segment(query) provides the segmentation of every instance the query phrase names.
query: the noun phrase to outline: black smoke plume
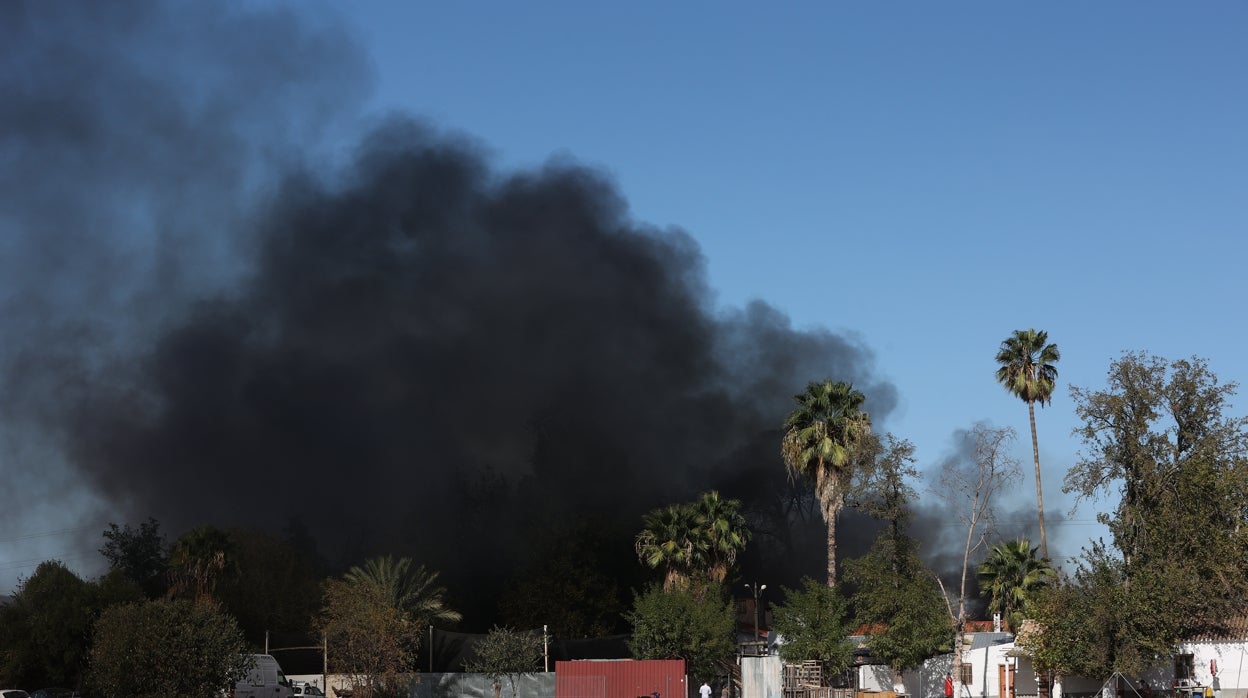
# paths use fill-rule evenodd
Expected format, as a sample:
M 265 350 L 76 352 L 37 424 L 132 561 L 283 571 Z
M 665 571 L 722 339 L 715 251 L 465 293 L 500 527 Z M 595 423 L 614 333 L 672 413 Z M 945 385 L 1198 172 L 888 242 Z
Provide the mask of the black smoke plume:
M 871 353 L 860 341 L 819 330 L 798 332 L 783 313 L 760 301 L 743 308 L 717 308 L 698 245 L 688 233 L 634 221 L 622 194 L 603 173 L 558 159 L 535 171 L 500 171 L 473 141 L 399 115 L 369 129 L 344 166 L 330 157 L 370 80 L 360 48 L 331 21 L 283 9 L 260 11 L 205 4 L 16 2 L 0 6 L 0 229 L 4 243 L 3 433 L 15 482 L 56 482 L 91 496 L 112 520 L 136 522 L 153 515 L 172 533 L 205 523 L 253 525 L 275 530 L 301 520 L 330 560 L 349 565 L 378 552 L 408 555 L 438 570 L 472 625 L 487 625 L 494 594 L 525 564 L 529 542 L 587 519 L 618 535 L 620 555 L 627 559 L 644 511 L 718 488 L 762 511 L 760 484 L 783 480 L 778 430 L 792 398 L 809 380 L 831 376 L 861 388 L 878 423 L 896 403 L 894 387 L 874 377 Z M 836 312 L 835 278 L 808 278 L 809 289 Z

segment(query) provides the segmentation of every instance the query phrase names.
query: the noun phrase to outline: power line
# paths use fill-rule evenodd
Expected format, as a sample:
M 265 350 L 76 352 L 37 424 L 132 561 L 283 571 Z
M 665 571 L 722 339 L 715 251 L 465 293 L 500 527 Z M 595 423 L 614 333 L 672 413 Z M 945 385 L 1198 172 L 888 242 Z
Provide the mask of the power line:
M 5 538 L 0 538 L 0 543 L 16 542 L 54 536 L 80 532 L 91 530 L 102 530 L 102 527 L 97 524 L 87 525 L 61 529 L 23 534 L 16 536 Z
M 44 556 L 19 560 L 11 560 L 0 562 L 0 571 L 8 571 L 26 568 L 31 568 L 36 567 L 44 562 L 51 561 L 57 561 L 78 560 L 96 554 L 93 552 L 81 551 L 83 552 L 71 553 L 62 555 Z
M 89 524 L 80 526 L 53 530 L 22 534 L 16 536 L 5 538 L 0 538 L 0 543 L 5 543 L 18 542 L 22 541 L 81 532 L 91 530 L 103 530 L 104 527 L 98 524 Z

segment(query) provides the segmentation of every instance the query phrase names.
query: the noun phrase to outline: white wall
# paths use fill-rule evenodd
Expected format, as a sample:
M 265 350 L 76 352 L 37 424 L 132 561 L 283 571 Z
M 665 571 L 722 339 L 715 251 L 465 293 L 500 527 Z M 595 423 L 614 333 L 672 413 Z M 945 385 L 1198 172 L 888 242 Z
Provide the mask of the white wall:
M 894 685 L 894 673 L 891 667 L 887 665 L 866 665 L 857 668 L 857 687 L 863 691 L 892 691 L 897 690 Z
M 1183 651 L 1194 655 L 1195 680 L 1202 686 L 1212 686 L 1216 695 L 1222 698 L 1244 698 L 1248 693 L 1248 647 L 1242 642 L 1234 643 L 1195 643 L 1185 646 Z M 1173 661 L 1168 666 L 1158 669 L 1167 671 L 1165 676 L 1170 679 L 1173 675 Z M 1216 677 L 1211 674 L 1210 660 L 1216 661 L 1217 671 Z
M 1180 652 L 1194 654 L 1195 680 L 1202 686 L 1212 686 L 1217 698 L 1248 698 L 1248 644 L 1241 642 L 1228 643 L 1195 643 L 1185 646 Z M 998 666 L 1007 663 L 1006 652 L 1014 648 L 1013 642 L 964 652 L 963 661 L 973 666 L 973 683 L 957 688 L 958 698 L 996 698 L 1000 693 Z M 951 665 L 952 654 L 927 660 L 922 670 L 907 672 L 905 676 L 906 692 L 915 698 L 943 698 L 943 677 Z M 1174 675 L 1174 658 L 1167 658 L 1141 676 L 1127 677 L 1136 687 L 1142 678 L 1151 686 L 1154 698 L 1171 698 Z M 1059 685 L 1055 687 L 1053 698 L 1079 698 L 1098 694 L 1108 677 L 1068 677 L 1061 677 Z M 1017 660 L 1015 688 L 1017 698 L 1038 695 L 1037 679 L 1029 659 L 1020 656 Z M 1210 671 L 1210 660 L 1216 660 L 1217 676 L 1213 676 Z M 1134 698 L 1135 692 L 1124 687 L 1124 698 Z
M 996 698 L 1002 694 L 1000 683 L 999 667 L 1011 662 L 1015 664 L 1015 694 L 1017 698 L 1024 698 L 1037 695 L 1038 686 L 1030 662 L 1023 658 L 1009 658 L 1006 653 L 1014 648 L 1013 642 L 972 650 L 963 650 L 962 662 L 971 666 L 972 682 L 968 684 L 956 683 L 958 677 L 955 673 L 955 695 L 959 698 Z M 921 669 L 906 672 L 904 677 L 906 692 L 914 698 L 944 698 L 944 676 L 952 671 L 953 655 L 945 655 L 928 659 Z

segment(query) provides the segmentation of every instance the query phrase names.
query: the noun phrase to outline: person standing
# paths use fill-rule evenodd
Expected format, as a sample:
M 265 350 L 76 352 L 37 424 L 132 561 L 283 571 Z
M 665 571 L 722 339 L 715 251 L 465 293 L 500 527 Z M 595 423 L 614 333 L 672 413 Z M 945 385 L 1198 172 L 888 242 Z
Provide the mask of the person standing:
M 712 690 L 708 683 L 704 681 L 699 690 L 700 696 L 702 698 L 710 698 Z

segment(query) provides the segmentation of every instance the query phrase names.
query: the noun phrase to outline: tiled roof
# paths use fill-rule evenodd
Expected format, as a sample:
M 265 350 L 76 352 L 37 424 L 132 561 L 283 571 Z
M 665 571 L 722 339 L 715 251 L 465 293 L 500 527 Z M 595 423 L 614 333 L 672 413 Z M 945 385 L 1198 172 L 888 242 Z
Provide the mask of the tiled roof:
M 994 629 L 994 620 L 966 620 L 964 627 L 966 633 L 999 632 Z M 1011 632 L 1008 624 L 1005 620 L 1001 620 L 1001 632 Z
M 1191 642 L 1215 642 L 1248 640 L 1248 616 L 1240 616 L 1225 621 L 1223 630 L 1219 631 L 1208 632 L 1192 639 Z
M 1187 642 L 1200 643 L 1248 641 L 1248 615 L 1233 618 L 1224 622 L 1224 628 L 1219 631 L 1211 631 L 1192 638 Z M 1025 620 L 1017 636 L 1016 641 L 1019 647 L 1025 649 L 1028 641 L 1042 631 L 1032 620 Z

